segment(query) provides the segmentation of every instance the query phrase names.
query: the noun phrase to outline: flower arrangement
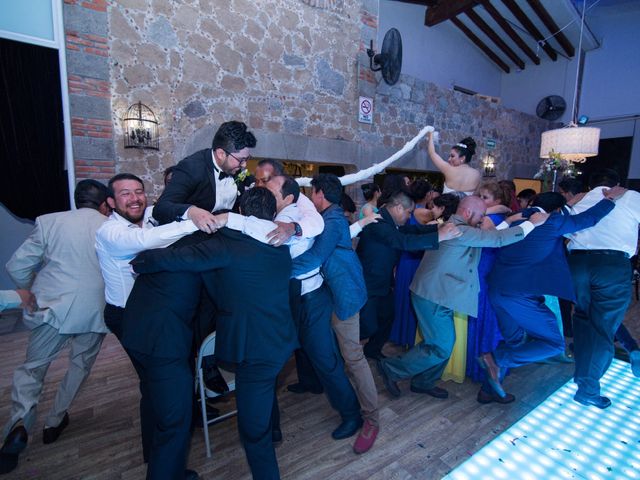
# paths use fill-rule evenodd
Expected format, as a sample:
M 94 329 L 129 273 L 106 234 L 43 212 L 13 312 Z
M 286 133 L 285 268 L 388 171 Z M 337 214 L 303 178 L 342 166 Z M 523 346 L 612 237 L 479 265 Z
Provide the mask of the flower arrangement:
M 548 174 L 554 172 L 566 172 L 567 175 L 571 175 L 575 174 L 575 168 L 572 163 L 572 162 L 562 158 L 562 155 L 552 149 L 549 153 L 549 158 L 543 161 L 538 171 L 534 176 L 535 179 L 539 179 L 544 177 Z

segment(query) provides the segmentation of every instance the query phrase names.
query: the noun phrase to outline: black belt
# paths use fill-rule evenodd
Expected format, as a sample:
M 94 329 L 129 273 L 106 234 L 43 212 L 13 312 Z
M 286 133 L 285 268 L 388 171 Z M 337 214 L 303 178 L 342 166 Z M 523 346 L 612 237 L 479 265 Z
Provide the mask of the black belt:
M 629 258 L 629 255 L 625 252 L 617 250 L 602 249 L 586 250 L 579 250 L 581 249 L 575 250 L 576 249 L 569 251 L 573 255 L 607 255 L 623 257 L 627 259 Z

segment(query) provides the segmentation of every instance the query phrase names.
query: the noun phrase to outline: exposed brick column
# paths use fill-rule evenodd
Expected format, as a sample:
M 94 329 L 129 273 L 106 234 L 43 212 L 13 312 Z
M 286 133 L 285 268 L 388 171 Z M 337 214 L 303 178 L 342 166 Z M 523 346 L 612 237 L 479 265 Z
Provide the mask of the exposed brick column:
M 75 173 L 78 180 L 83 178 L 108 179 L 115 173 L 115 156 L 112 119 L 111 118 L 111 97 L 108 58 L 108 21 L 106 0 L 65 0 L 64 12 L 68 81 Z

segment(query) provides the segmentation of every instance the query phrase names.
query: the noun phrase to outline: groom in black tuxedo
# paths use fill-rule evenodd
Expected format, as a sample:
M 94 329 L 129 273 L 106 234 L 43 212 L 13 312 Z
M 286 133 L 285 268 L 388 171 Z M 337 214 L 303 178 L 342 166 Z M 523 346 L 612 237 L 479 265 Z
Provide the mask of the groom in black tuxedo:
M 290 311 L 288 294 L 291 260 L 287 247 L 271 247 L 231 230 L 223 229 L 211 236 L 198 232 L 177 242 L 169 248 L 145 251 L 132 261 L 133 269 L 140 274 L 127 303 L 122 342 L 133 361 L 139 376 L 143 393 L 148 395 L 153 405 L 153 423 L 143 441 L 152 441 L 147 478 L 180 478 L 186 464 L 190 434 L 193 376 L 189 365 L 193 330 L 192 321 L 202 283 L 215 301 L 218 313 L 217 322 L 216 358 L 235 367 L 239 433 L 254 478 L 268 479 L 279 478 L 278 467 L 272 440 L 271 416 L 275 401 L 275 386 L 276 376 L 297 345 L 296 334 Z M 276 205 L 274 196 L 266 188 L 253 188 L 242 197 L 240 207 L 243 214 L 271 220 L 275 217 Z

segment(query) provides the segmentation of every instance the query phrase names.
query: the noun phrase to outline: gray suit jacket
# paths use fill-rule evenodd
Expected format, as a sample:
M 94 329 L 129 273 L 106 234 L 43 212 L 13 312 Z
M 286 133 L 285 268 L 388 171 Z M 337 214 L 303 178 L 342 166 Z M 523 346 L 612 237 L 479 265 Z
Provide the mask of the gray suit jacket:
M 450 221 L 459 227 L 462 232 L 460 237 L 446 241 L 440 243 L 439 249 L 426 251 L 411 284 L 410 289 L 413 293 L 432 302 L 472 316 L 477 316 L 479 285 L 477 269 L 481 252 L 481 247 L 498 247 L 511 244 L 523 239 L 525 236 L 521 227 L 514 227 L 499 231 L 495 230 L 488 231 L 468 226 L 460 216 L 453 215 Z
M 77 210 L 44 215 L 37 218 L 33 232 L 17 250 L 6 265 L 6 269 L 18 288 L 30 289 L 35 296 L 39 309 L 32 314 L 24 314 L 24 323 L 32 329 L 46 322 L 58 330 L 60 334 L 99 333 L 107 333 L 103 320 L 104 298 L 104 285 L 95 249 L 95 232 L 107 218 L 96 210 L 88 208 L 82 208 Z

